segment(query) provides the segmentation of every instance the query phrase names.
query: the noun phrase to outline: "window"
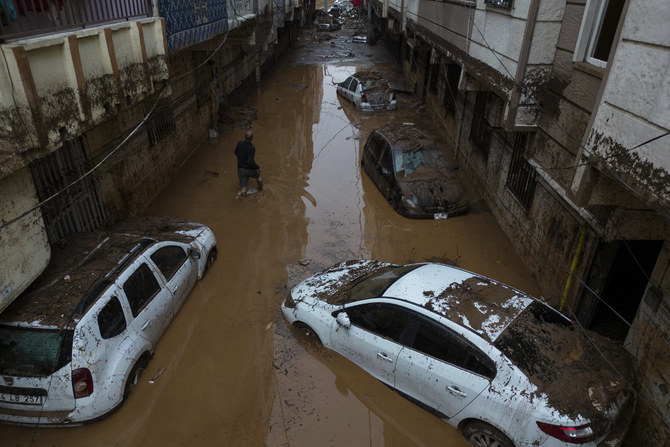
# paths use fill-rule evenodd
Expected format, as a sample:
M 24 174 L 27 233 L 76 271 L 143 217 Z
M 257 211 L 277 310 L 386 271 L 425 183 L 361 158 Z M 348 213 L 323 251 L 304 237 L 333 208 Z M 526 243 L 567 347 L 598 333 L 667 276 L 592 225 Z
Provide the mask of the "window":
M 477 92 L 477 93 L 470 132 L 470 139 L 479 150 L 487 157 L 491 142 L 493 130 L 486 120 L 486 108 L 488 97 L 488 92 Z
M 605 67 L 613 46 L 616 33 L 621 17 L 625 0 L 588 0 L 585 8 L 578 39 L 573 60 L 577 62 L 581 60 L 600 67 Z
M 187 258 L 187 254 L 182 247 L 173 245 L 160 248 L 151 255 L 151 258 L 157 266 L 167 281 L 169 281 L 185 262 Z
M 154 108 L 152 113 L 147 122 L 147 129 L 150 145 L 154 145 L 164 138 L 172 133 L 176 128 L 172 107 L 170 101 L 163 97 Z M 144 103 L 144 110 L 145 114 L 149 112 L 155 100 L 155 97 Z
M 355 78 L 351 78 L 351 82 L 349 87 L 347 88 L 353 92 L 355 92 L 358 86 L 359 82 Z
M 390 152 L 388 149 L 386 149 L 382 151 L 379 162 L 381 168 L 390 174 L 393 170 L 393 166 L 391 157 Z
M 494 378 L 496 370 L 494 362 L 478 349 L 460 336 L 442 325 L 421 315 L 417 315 L 417 323 L 416 334 L 412 343 L 411 347 L 427 355 L 441 360 L 485 377 Z
M 380 303 L 373 303 L 346 308 L 346 311 L 352 324 L 381 336 L 395 341 L 399 344 L 409 319 L 410 313 L 402 307 L 390 304 Z
M 446 79 L 443 102 L 447 115 L 451 114 L 456 115 L 456 100 L 458 92 L 458 86 L 461 74 L 461 69 L 459 65 L 455 64 L 446 64 L 446 74 L 445 81 Z
M 513 0 L 486 0 L 483 2 L 487 5 L 503 8 L 512 8 L 513 4 Z
M 133 316 L 137 316 L 142 309 L 160 290 L 160 286 L 153 273 L 146 263 L 142 263 L 138 268 L 126 281 L 122 287 L 128 299 L 132 312 Z
M 437 64 L 431 64 L 430 67 L 430 82 L 429 86 L 431 93 L 437 95 L 438 91 L 438 85 L 439 71 L 440 65 L 439 63 Z
M 113 296 L 110 300 L 103 308 L 98 315 L 98 324 L 101 335 L 103 339 L 107 339 L 112 338 L 122 333 L 126 327 L 126 322 L 122 307 L 117 297 Z
M 532 165 L 529 164 L 524 155 L 528 138 L 528 133 L 518 132 L 515 134 L 513 151 L 507 178 L 506 186 L 523 206 L 527 209 L 529 209 L 533 199 L 536 182 L 536 172 Z

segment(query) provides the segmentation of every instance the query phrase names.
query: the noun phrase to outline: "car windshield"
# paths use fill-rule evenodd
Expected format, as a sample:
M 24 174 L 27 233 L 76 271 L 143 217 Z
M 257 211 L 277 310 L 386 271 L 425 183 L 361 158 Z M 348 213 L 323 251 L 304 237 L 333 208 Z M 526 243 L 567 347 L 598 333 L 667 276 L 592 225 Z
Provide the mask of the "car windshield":
M 420 264 L 415 264 L 386 269 L 379 273 L 369 277 L 359 282 L 352 287 L 349 294 L 349 301 L 354 301 L 382 296 L 385 291 L 396 281 L 407 273 L 421 266 Z
M 0 375 L 31 377 L 45 377 L 69 363 L 71 357 L 73 330 L 55 330 L 34 329 L 0 326 Z
M 439 151 L 432 149 L 427 149 L 429 150 L 406 151 L 397 150 L 393 151 L 394 161 L 394 168 L 400 177 L 406 177 L 416 173 L 421 173 L 423 170 L 442 167 L 443 163 L 443 159 Z

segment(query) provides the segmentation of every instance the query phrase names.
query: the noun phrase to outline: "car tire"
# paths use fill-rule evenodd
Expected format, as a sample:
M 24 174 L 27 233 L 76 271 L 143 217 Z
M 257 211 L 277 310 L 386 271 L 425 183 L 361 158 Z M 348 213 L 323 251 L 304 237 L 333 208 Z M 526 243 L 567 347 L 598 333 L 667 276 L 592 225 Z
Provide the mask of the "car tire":
M 205 273 L 209 271 L 214 262 L 217 258 L 218 257 L 218 253 L 216 247 L 213 247 L 209 252 L 207 256 L 207 260 L 205 268 Z
M 146 368 L 148 364 L 148 359 L 146 355 L 143 355 L 135 364 L 128 375 L 124 389 L 124 393 L 123 400 L 127 399 L 132 392 L 135 387 L 139 382 L 139 379 L 142 373 Z
M 308 325 L 304 323 L 300 322 L 297 322 L 293 324 L 295 327 L 305 334 L 308 338 L 316 340 L 318 343 L 322 343 L 317 333 Z
M 514 447 L 514 444 L 501 431 L 486 423 L 479 421 L 474 421 L 466 425 L 463 430 L 463 437 L 477 447 Z

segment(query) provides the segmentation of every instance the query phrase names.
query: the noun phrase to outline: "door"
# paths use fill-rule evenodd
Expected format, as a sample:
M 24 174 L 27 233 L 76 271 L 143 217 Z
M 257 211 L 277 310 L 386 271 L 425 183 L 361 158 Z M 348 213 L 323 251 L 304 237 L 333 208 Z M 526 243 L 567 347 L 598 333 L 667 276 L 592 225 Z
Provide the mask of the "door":
M 149 341 L 154 346 L 173 317 L 173 303 L 172 294 L 164 285 L 162 281 L 152 270 L 144 257 L 140 256 L 120 277 L 118 281 L 126 297 L 134 319 L 129 326 L 141 336 Z
M 351 322 L 351 326 L 346 328 L 338 324 L 331 332 L 331 348 L 356 364 L 378 379 L 390 386 L 394 386 L 394 372 L 398 356 L 403 349 L 400 341 L 406 328 L 409 317 L 405 310 L 401 307 L 384 303 L 370 303 L 346 308 L 346 312 Z
M 195 261 L 188 256 L 186 245 L 169 242 L 162 242 L 157 244 L 147 253 L 156 266 L 163 278 L 167 287 L 173 295 L 173 314 L 176 314 L 189 294 L 197 280 L 197 265 Z
M 495 364 L 489 358 L 461 336 L 440 323 L 422 315 L 417 315 L 407 340 L 407 347 L 398 355 L 395 377 L 395 389 L 408 395 L 448 418 L 455 416 L 471 402 L 489 385 L 490 381 L 495 375 Z

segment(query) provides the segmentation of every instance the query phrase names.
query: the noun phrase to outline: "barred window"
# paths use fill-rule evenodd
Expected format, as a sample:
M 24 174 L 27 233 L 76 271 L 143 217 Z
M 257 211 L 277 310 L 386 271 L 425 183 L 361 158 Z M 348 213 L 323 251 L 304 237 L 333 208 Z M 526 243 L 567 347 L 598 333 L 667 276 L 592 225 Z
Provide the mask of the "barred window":
M 486 120 L 486 108 L 488 97 L 488 92 L 477 92 L 471 127 L 469 136 L 474 145 L 482 152 L 485 157 L 488 157 L 492 137 L 493 133 L 493 129 Z
M 536 185 L 536 172 L 533 166 L 525 159 L 525 152 L 529 134 L 525 132 L 517 132 L 515 135 L 512 157 L 506 183 L 507 187 L 521 204 L 527 209 L 529 209 L 533 198 Z
M 150 145 L 154 145 L 164 138 L 172 133 L 176 128 L 174 116 L 171 103 L 168 98 L 161 98 L 155 107 L 146 124 Z M 150 110 L 155 100 L 152 98 L 144 103 L 145 115 Z

